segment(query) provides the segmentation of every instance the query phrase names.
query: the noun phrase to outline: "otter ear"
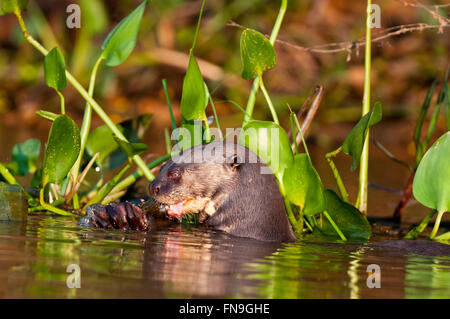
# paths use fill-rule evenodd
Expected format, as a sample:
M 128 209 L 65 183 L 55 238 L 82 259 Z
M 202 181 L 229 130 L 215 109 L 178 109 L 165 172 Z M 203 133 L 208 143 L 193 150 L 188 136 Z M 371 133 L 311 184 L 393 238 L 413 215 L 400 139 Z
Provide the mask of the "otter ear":
M 227 156 L 226 162 L 233 171 L 237 169 L 242 163 L 242 162 L 240 158 L 237 154 L 234 154 L 228 157 Z

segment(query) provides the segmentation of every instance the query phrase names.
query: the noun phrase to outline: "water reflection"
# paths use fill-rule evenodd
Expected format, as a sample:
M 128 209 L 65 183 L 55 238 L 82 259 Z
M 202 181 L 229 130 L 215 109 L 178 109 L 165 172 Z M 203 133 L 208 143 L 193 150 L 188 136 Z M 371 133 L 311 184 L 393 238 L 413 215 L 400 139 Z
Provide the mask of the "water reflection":
M 14 298 L 18 297 L 103 298 L 159 298 L 212 297 L 311 298 L 450 298 L 450 256 L 428 256 L 387 246 L 374 246 L 368 243 L 321 243 L 311 237 L 304 241 L 290 244 L 276 244 L 235 237 L 222 233 L 195 227 L 190 228 L 162 223 L 149 233 L 129 233 L 84 229 L 76 226 L 76 219 L 45 216 L 30 216 L 27 224 L 0 224 L 0 297 Z M 70 264 L 78 264 L 81 268 L 81 289 L 69 289 L 66 285 L 67 274 L 66 267 Z M 378 264 L 381 269 L 381 289 L 367 288 L 367 266 L 371 264 Z

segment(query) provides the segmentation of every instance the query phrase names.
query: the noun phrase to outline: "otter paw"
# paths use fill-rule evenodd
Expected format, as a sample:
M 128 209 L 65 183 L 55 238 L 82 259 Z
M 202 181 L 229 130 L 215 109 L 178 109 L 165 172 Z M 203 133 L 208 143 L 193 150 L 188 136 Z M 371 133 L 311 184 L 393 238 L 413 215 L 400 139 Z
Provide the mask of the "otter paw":
M 131 230 L 135 230 L 144 231 L 149 229 L 149 220 L 146 214 L 142 210 L 142 209 L 128 202 L 122 203 L 113 203 L 105 205 L 96 204 L 88 206 L 86 213 L 80 220 L 78 224 L 82 226 L 108 229 Z

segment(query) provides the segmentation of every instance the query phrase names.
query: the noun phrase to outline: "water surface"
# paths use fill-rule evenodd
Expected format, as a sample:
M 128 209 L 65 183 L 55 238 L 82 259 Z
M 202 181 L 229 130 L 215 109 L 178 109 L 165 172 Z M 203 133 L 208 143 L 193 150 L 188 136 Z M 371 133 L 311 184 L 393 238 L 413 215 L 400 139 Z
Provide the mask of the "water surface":
M 138 232 L 129 233 L 88 229 L 77 226 L 75 218 L 39 214 L 30 215 L 26 224 L 0 222 L 0 298 L 188 298 L 195 297 L 240 298 L 252 297 L 257 298 L 450 298 L 450 256 L 427 254 L 388 246 L 376 247 L 369 243 L 320 243 L 311 238 L 296 243 L 276 244 L 236 237 L 199 227 L 189 227 L 164 223 L 148 233 Z M 71 289 L 66 286 L 67 275 L 66 269 L 69 264 L 78 264 L 81 270 L 81 289 Z M 371 264 L 378 264 L 381 270 L 381 288 L 368 288 L 366 283 L 368 275 L 367 266 Z M 373 241 L 382 241 L 390 238 L 375 235 Z

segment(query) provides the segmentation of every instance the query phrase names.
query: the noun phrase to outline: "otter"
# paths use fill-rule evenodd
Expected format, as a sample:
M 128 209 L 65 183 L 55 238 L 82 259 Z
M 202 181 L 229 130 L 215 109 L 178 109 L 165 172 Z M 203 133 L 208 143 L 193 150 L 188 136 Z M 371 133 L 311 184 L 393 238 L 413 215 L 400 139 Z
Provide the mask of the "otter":
M 181 219 L 184 214 L 193 213 L 199 213 L 199 221 L 214 229 L 223 231 L 235 236 L 252 238 L 258 240 L 280 242 L 291 242 L 297 240 L 287 217 L 284 203 L 275 178 L 268 167 L 249 149 L 239 144 L 231 142 L 212 142 L 190 148 L 173 157 L 161 167 L 160 172 L 156 179 L 150 183 L 149 188 L 150 194 L 159 205 L 163 205 L 167 210 L 167 214 L 172 218 Z M 91 220 L 90 224 L 96 227 L 138 230 L 146 230 L 150 222 L 143 209 L 129 203 L 114 204 L 98 209 L 92 209 L 87 212 L 85 220 Z

